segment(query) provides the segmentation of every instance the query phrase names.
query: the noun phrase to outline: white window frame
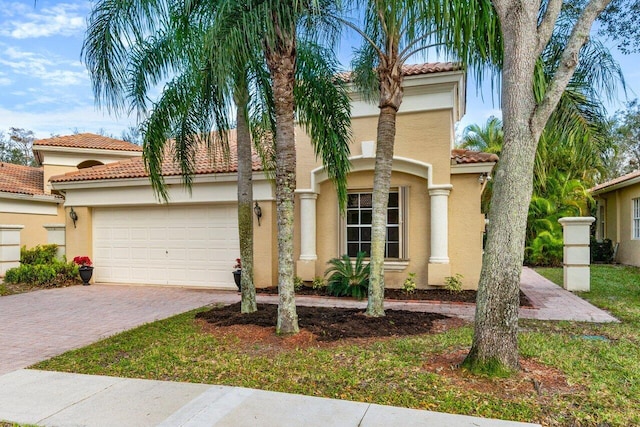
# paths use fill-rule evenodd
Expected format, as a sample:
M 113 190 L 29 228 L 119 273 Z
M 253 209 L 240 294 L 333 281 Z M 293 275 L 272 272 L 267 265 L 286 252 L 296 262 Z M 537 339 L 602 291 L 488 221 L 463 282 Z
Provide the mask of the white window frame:
M 408 219 L 408 215 L 409 187 L 396 187 L 390 189 L 390 193 L 397 192 L 398 196 L 399 221 L 398 225 L 399 229 L 399 258 L 385 258 L 385 269 L 392 270 L 397 268 L 402 269 L 407 266 L 405 262 L 409 260 L 408 241 L 408 232 L 409 228 Z M 346 216 L 341 216 L 340 223 L 340 254 L 348 254 L 347 247 L 347 221 Z M 365 188 L 359 189 L 353 188 L 348 190 L 348 194 L 363 194 L 372 193 L 372 188 Z
M 631 211 L 632 215 L 632 240 L 640 240 L 640 197 L 636 198 L 633 198 L 632 201 Z
M 597 241 L 602 242 L 606 237 L 606 204 L 605 200 L 598 200 L 596 205 L 597 211 L 596 218 L 597 216 L 596 239 Z

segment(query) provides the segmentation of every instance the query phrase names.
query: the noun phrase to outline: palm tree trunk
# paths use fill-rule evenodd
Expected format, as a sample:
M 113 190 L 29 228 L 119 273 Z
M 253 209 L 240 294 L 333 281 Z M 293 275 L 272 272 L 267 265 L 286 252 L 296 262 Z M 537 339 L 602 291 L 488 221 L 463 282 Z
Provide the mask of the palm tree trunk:
M 294 233 L 294 193 L 296 186 L 296 156 L 294 130 L 294 98 L 293 94 L 296 62 L 295 45 L 295 35 L 289 39 L 282 40 L 277 52 L 267 51 L 267 62 L 271 76 L 275 107 L 276 135 L 276 194 L 278 253 L 278 285 L 279 297 L 278 316 L 276 330 L 276 334 L 293 334 L 299 332 L 298 319 L 295 302 L 294 277 L 293 241 Z
M 384 316 L 384 266 L 387 225 L 387 213 L 396 129 L 396 116 L 403 99 L 403 88 L 402 63 L 397 56 L 397 45 L 378 67 L 378 77 L 381 85 L 379 106 L 380 112 L 378 121 L 377 136 L 376 161 L 374 172 L 372 223 L 369 290 L 368 295 L 367 315 L 377 317 Z
M 248 125 L 247 113 L 248 93 L 246 88 L 238 88 L 235 95 L 237 112 L 237 144 L 238 178 L 237 192 L 238 202 L 238 224 L 241 261 L 242 266 L 241 283 L 241 313 L 251 313 L 257 311 L 256 290 L 253 278 L 253 218 L 252 205 L 253 199 L 252 176 L 252 143 Z

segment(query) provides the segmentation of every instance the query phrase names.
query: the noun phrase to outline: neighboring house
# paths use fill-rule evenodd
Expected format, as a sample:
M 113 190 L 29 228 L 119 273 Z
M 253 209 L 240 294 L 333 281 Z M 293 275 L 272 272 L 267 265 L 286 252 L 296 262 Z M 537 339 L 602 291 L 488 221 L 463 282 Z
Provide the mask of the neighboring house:
M 597 203 L 596 220 L 596 239 L 600 241 L 604 239 L 609 239 L 615 244 L 619 244 L 615 261 L 623 264 L 640 266 L 640 169 L 633 172 L 596 186 L 590 190 Z
M 65 173 L 49 178 L 52 189 L 65 196 L 66 249 L 69 256 L 90 255 L 95 263 L 94 278 L 96 282 L 202 286 L 233 290 L 232 268 L 239 254 L 237 229 L 236 160 L 235 143 L 232 135 L 228 159 L 218 155 L 213 159 L 204 151 L 198 154 L 192 192 L 187 192 L 182 184 L 179 170 L 168 157 L 163 168 L 169 195 L 169 203 L 159 203 L 151 188 L 142 158 L 138 157 Z M 448 63 L 408 66 L 405 70 L 404 101 L 397 117 L 397 129 L 388 218 L 385 278 L 387 287 L 400 287 L 409 273 L 416 273 L 419 286 L 443 284 L 445 277 L 461 273 L 465 288 L 476 288 L 481 268 L 484 219 L 480 209 L 481 183 L 498 160 L 495 155 L 454 149 L 454 126 L 465 111 L 465 73 Z M 323 274 L 331 258 L 369 250 L 371 209 L 376 131 L 379 109 L 352 93 L 353 143 L 351 149 L 352 171 L 348 177 L 349 197 L 346 215 L 340 215 L 335 191 L 324 169 L 314 155 L 307 135 L 299 128 L 296 133 L 297 173 L 295 243 L 296 274 L 308 282 Z M 254 162 L 254 197 L 263 211 L 260 226 L 254 216 L 255 281 L 258 287 L 275 285 L 277 281 L 277 255 L 275 190 L 257 157 Z M 68 216 L 71 208 L 78 216 L 75 229 Z
M 26 246 L 30 248 L 39 244 L 56 243 L 60 245 L 60 253 L 65 254 L 65 221 L 69 220 L 63 207 L 64 197 L 60 192 L 52 192 L 49 180 L 51 176 L 88 167 L 109 163 L 141 155 L 141 147 L 126 142 L 92 134 L 79 134 L 34 141 L 33 146 L 34 156 L 41 167 L 29 167 L 0 162 L 0 275 L 3 275 L 6 269 L 17 265 L 19 260 L 19 246 Z

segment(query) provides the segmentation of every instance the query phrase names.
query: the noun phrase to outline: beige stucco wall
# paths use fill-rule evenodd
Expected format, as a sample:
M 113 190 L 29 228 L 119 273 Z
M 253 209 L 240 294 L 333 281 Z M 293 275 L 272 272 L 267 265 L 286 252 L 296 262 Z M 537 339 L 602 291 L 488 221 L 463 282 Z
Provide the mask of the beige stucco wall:
M 70 172 L 77 171 L 77 167 L 68 166 L 44 165 L 43 168 L 45 192 L 50 194 L 51 190 L 51 186 L 49 180 L 52 176 L 61 175 Z
M 47 244 L 47 231 L 43 226 L 46 224 L 60 224 L 64 223 L 64 211 L 60 204 L 57 210 L 57 215 L 42 215 L 18 213 L 4 213 L 0 212 L 0 224 L 21 225 L 25 227 L 20 231 L 21 246 L 27 246 L 27 248 L 31 248 L 37 245 L 43 244 Z
M 598 197 L 605 200 L 606 206 L 605 235 L 615 243 L 619 243 L 618 251 L 616 261 L 623 264 L 640 266 L 640 240 L 633 240 L 632 215 L 632 199 L 640 197 L 640 183 L 598 196 Z
M 433 179 L 435 184 L 448 184 L 450 180 L 450 154 L 453 129 L 453 122 L 451 110 L 437 110 L 433 111 L 400 114 L 397 116 L 396 137 L 394 148 L 394 156 L 409 158 L 433 165 Z M 297 127 L 296 132 L 297 166 L 297 188 L 309 188 L 311 184 L 310 172 L 321 165 L 321 159 L 316 159 L 309 138 L 301 129 Z M 361 141 L 376 141 L 378 116 L 356 118 L 352 119 L 352 133 L 351 156 L 362 156 Z
M 88 256 L 93 259 L 92 244 L 93 233 L 92 222 L 92 209 L 87 207 L 73 206 L 74 210 L 78 217 L 75 228 L 72 221 L 69 216 L 70 208 L 65 208 L 66 242 L 67 257 L 70 261 L 76 256 Z
M 277 286 L 277 227 L 275 206 L 275 202 L 271 201 L 260 201 L 259 204 L 263 214 L 260 227 L 254 214 L 254 284 L 258 287 Z
M 482 241 L 485 217 L 481 212 L 481 194 L 482 186 L 478 181 L 478 174 L 462 174 L 460 175 L 452 175 L 452 183 L 453 187 L 449 199 L 449 253 L 451 268 L 451 275 L 462 274 L 463 289 L 477 289 L 482 262 Z

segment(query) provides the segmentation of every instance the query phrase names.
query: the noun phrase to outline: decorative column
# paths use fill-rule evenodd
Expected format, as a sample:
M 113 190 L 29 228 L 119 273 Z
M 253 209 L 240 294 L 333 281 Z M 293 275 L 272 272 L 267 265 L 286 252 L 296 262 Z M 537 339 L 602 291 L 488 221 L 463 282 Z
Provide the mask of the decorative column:
M 440 285 L 444 284 L 444 278 L 450 275 L 450 269 L 448 253 L 448 198 L 453 185 L 448 184 L 444 185 L 433 186 L 429 188 L 431 210 L 430 215 L 430 253 L 428 271 L 428 284 L 433 285 Z
M 47 230 L 47 244 L 58 244 L 57 256 L 60 260 L 66 253 L 66 248 L 65 231 L 66 229 L 65 224 L 46 224 L 42 226 Z
M 4 276 L 7 269 L 18 267 L 20 263 L 20 233 L 24 226 L 22 225 L 0 225 L 0 276 Z
M 300 256 L 296 266 L 296 274 L 305 281 L 312 281 L 315 275 L 315 261 L 317 260 L 316 247 L 316 206 L 317 194 L 310 191 L 296 191 L 299 195 L 300 205 Z
M 563 286 L 566 290 L 573 291 L 590 291 L 590 226 L 596 219 L 592 217 L 567 217 L 557 220 L 563 227 L 564 250 L 563 269 L 564 275 Z

